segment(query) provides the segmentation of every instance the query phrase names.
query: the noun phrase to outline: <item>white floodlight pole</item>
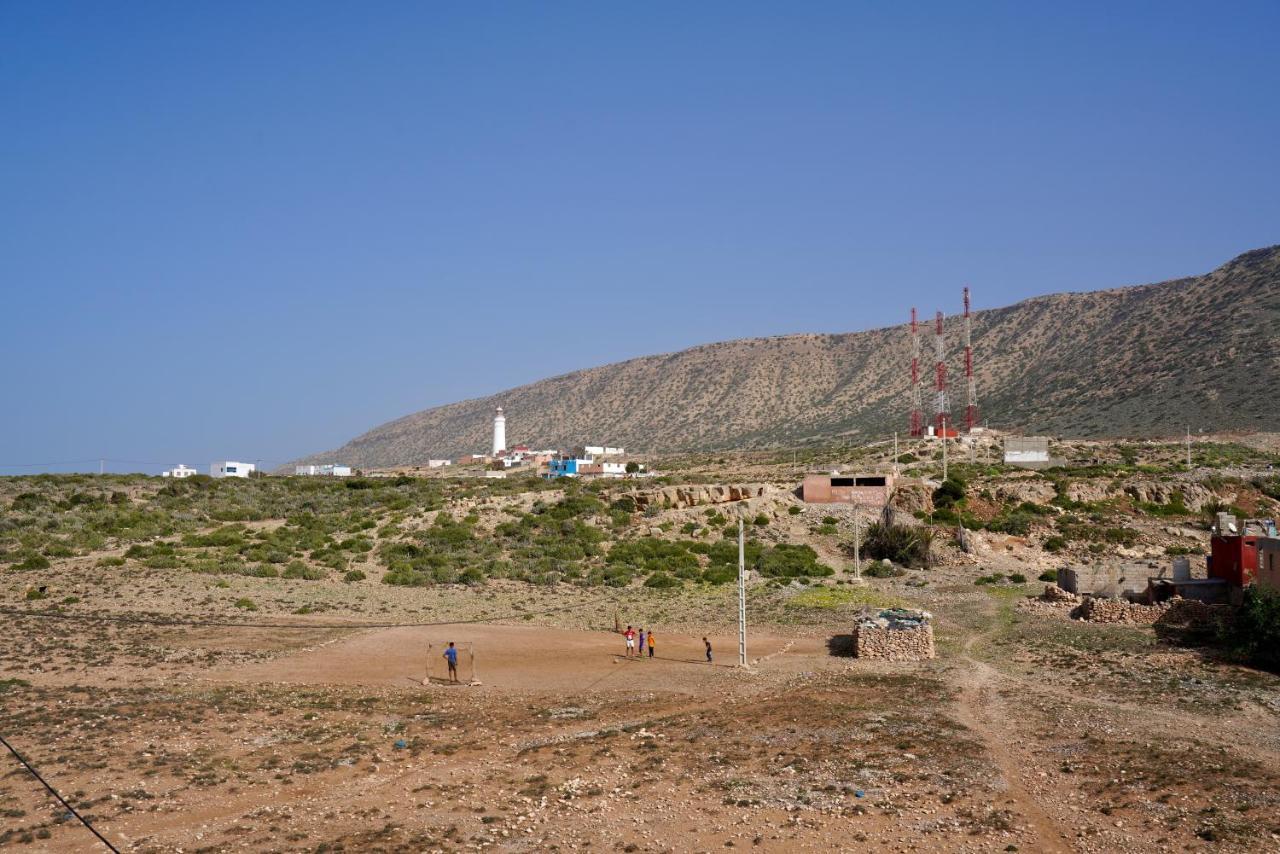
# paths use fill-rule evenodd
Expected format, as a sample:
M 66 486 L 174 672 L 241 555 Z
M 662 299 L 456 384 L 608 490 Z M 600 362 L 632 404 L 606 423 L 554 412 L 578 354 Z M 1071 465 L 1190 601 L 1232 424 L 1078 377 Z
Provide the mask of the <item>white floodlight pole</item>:
M 738 570 L 739 616 L 739 663 L 741 667 L 746 667 L 746 611 L 745 588 L 745 540 L 743 519 L 739 518 L 739 565 Z
M 861 564 L 860 555 L 861 541 L 860 520 L 858 511 L 860 506 L 855 502 L 853 506 L 854 512 L 854 526 L 855 548 L 854 561 L 855 575 L 855 579 L 861 581 Z
M 1186 452 L 1187 468 L 1189 472 L 1192 466 L 1191 447 L 1191 438 L 1189 425 L 1186 426 Z

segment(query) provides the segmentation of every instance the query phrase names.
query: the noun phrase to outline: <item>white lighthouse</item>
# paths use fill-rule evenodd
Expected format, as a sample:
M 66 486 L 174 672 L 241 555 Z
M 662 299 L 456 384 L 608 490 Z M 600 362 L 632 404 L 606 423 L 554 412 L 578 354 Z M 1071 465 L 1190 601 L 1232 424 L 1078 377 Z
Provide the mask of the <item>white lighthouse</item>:
M 495 456 L 506 449 L 505 418 L 502 407 L 498 407 L 495 412 L 493 423 L 493 447 L 492 452 Z

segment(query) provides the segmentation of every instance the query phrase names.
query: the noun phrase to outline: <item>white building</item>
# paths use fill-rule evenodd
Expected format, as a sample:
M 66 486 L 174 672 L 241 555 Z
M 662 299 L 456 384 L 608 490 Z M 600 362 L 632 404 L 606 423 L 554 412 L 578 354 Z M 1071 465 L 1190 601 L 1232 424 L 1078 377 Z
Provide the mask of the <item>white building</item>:
M 1004 444 L 1004 460 L 1006 464 L 1030 467 L 1046 467 L 1050 465 L 1049 446 L 1049 441 L 1047 437 L 1006 437 Z
M 344 477 L 351 476 L 352 472 L 351 467 L 335 464 L 327 464 L 323 465 L 299 465 L 295 467 L 295 476 L 325 476 Z
M 161 477 L 171 477 L 177 479 L 182 479 L 190 477 L 198 473 L 196 469 L 187 467 L 182 464 L 178 464 L 174 469 L 163 471 Z
M 586 455 L 595 456 L 620 456 L 625 454 L 625 449 L 620 447 L 596 446 L 586 446 L 583 450 Z
M 232 461 L 217 461 L 210 464 L 210 476 L 216 478 L 231 477 L 248 478 L 255 470 L 255 464 Z
M 448 459 L 430 459 L 428 462 L 428 468 L 432 469 L 450 466 L 452 465 L 452 461 Z
M 493 443 L 492 454 L 495 456 L 506 449 L 505 416 L 501 407 L 497 407 L 493 421 Z

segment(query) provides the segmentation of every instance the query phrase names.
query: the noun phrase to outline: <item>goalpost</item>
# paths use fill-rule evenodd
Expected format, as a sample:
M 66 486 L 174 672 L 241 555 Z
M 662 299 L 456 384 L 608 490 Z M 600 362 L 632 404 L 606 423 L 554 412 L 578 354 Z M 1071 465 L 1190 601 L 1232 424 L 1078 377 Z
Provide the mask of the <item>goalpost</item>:
M 451 684 L 446 660 L 444 654 L 448 646 L 447 642 L 429 642 L 427 649 L 426 672 L 423 685 L 432 685 Z M 475 643 L 454 641 L 454 645 L 457 650 L 457 673 L 458 683 L 466 685 L 481 685 L 476 675 Z

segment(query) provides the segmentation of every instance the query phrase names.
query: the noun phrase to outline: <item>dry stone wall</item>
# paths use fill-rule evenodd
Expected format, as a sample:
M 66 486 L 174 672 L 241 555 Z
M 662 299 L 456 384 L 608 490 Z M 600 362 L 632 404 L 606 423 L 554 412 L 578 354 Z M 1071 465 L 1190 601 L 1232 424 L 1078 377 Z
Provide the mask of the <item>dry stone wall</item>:
M 863 625 L 856 625 L 852 633 L 855 657 L 893 661 L 915 661 L 935 658 L 933 630 L 929 623 L 912 628 L 891 628 Z

